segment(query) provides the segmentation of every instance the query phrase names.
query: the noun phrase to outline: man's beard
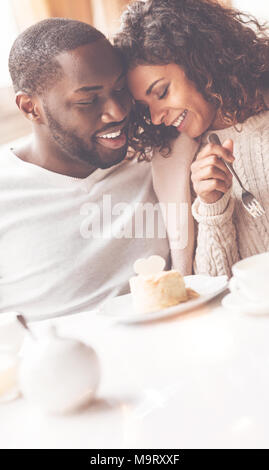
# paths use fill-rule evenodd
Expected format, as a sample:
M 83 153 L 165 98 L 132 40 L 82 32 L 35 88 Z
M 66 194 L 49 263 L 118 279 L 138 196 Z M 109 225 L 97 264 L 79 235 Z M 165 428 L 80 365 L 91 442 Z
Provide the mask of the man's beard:
M 48 123 L 48 126 L 52 137 L 58 145 L 62 151 L 68 155 L 73 161 L 81 161 L 87 163 L 92 166 L 96 168 L 106 169 L 120 162 L 124 159 L 126 154 L 126 150 L 122 151 L 116 160 L 109 162 L 103 161 L 98 152 L 93 146 L 89 148 L 84 141 L 73 132 L 65 130 L 59 122 L 53 118 L 53 117 L 45 103 L 43 103 L 44 109 Z

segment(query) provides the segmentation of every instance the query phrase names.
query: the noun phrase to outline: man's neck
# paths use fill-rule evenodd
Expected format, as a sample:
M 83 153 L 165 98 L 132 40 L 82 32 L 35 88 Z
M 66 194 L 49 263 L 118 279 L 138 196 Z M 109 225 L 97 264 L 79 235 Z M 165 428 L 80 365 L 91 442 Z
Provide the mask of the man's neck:
M 94 172 L 96 168 L 86 163 L 73 161 L 70 159 L 66 161 L 61 151 L 57 151 L 54 145 L 49 142 L 40 140 L 33 134 L 29 139 L 22 144 L 15 147 L 13 150 L 17 157 L 26 162 L 31 163 L 53 172 L 67 176 L 84 179 Z

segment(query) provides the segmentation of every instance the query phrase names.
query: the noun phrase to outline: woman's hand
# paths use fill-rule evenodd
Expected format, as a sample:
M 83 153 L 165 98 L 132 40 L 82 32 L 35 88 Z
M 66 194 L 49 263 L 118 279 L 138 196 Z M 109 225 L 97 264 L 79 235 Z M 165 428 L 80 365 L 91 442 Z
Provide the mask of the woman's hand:
M 191 178 L 195 192 L 203 202 L 210 204 L 215 202 L 221 198 L 228 190 L 231 186 L 233 176 L 219 156 L 228 162 L 233 163 L 235 159 L 233 156 L 233 141 L 229 139 L 224 142 L 222 146 L 211 144 L 206 145 L 198 154 L 197 158 L 191 166 Z

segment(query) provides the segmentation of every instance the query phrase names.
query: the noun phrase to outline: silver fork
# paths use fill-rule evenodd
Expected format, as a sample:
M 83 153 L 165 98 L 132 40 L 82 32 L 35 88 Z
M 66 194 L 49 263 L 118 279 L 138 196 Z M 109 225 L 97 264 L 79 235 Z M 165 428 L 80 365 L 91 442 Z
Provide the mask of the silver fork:
M 253 195 L 253 194 L 246 190 L 231 164 L 220 157 L 223 162 L 236 179 L 242 189 L 242 193 L 241 197 L 242 199 L 242 203 L 245 209 L 249 212 L 251 216 L 255 218 L 264 215 L 265 211 L 261 205 Z M 209 142 L 218 145 L 222 145 L 219 138 L 216 133 L 211 133 L 208 138 Z

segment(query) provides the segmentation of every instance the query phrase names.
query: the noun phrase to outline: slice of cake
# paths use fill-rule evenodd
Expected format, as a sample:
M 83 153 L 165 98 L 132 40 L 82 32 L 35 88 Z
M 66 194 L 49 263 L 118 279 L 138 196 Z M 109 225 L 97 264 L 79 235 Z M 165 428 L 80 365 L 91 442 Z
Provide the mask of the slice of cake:
M 156 256 L 152 256 L 146 260 L 141 259 L 136 262 L 134 266 L 134 269 L 138 275 L 131 278 L 129 282 L 132 296 L 134 311 L 137 313 L 147 313 L 156 311 L 187 301 L 188 297 L 185 286 L 184 280 L 181 274 L 177 270 L 162 271 L 165 264 L 163 258 Z
M 164 308 L 176 305 L 181 302 L 187 301 L 188 299 L 183 278 L 179 272 L 175 270 L 171 270 L 169 271 L 164 271 L 160 273 L 146 276 L 142 275 L 135 276 L 130 279 L 130 286 L 132 295 L 134 311 L 137 313 L 146 313 L 164 309 Z

